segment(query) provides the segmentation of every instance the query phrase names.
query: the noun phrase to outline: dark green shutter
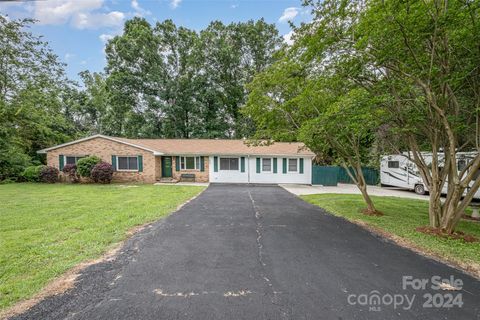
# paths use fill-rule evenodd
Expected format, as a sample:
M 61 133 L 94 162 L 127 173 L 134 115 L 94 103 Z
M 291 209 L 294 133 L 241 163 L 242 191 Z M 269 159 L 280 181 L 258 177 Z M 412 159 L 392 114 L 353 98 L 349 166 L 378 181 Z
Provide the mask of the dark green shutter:
M 273 173 L 277 173 L 277 158 L 273 158 Z
M 138 170 L 139 172 L 143 172 L 143 157 L 142 155 L 138 155 Z
M 242 173 L 245 172 L 245 157 L 241 157 L 241 171 Z
M 114 171 L 118 170 L 117 169 L 117 167 L 116 163 L 117 157 L 114 155 L 112 155 L 111 158 L 111 162 L 113 170 Z
M 304 160 L 305 159 L 301 158 L 298 160 L 300 161 L 300 165 L 298 166 L 300 166 L 299 170 L 300 174 L 303 174 L 304 172 Z
M 256 173 L 260 173 L 261 165 L 261 160 L 260 158 L 256 158 Z
M 214 158 L 214 172 L 218 172 L 218 158 L 216 155 Z
M 200 171 L 203 172 L 205 171 L 204 158 L 202 155 L 200 158 Z
M 175 164 L 175 168 L 177 172 L 180 171 L 180 157 L 178 156 L 176 156 Z
M 59 170 L 62 171 L 64 167 L 64 155 L 59 155 Z
M 286 174 L 287 172 L 287 159 L 285 158 L 283 158 L 283 173 Z

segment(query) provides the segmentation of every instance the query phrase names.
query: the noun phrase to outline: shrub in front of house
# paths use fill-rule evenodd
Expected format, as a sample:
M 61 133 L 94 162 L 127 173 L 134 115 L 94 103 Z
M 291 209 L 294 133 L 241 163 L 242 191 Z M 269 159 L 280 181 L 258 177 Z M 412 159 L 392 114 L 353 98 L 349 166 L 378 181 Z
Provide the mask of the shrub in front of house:
M 77 183 L 80 181 L 80 177 L 77 171 L 77 166 L 74 164 L 66 164 L 63 168 L 62 170 L 63 172 L 66 176 L 69 182 L 70 181 L 72 183 Z
M 95 165 L 96 165 L 101 162 L 100 158 L 96 156 L 89 156 L 78 160 L 77 165 L 77 171 L 80 176 L 85 177 L 91 177 L 91 171 Z
M 53 183 L 58 182 L 59 176 L 59 171 L 57 168 L 49 166 L 43 166 L 43 167 L 40 172 L 39 176 L 39 180 L 40 182 L 49 183 Z
M 92 178 L 94 182 L 98 183 L 107 184 L 111 183 L 113 175 L 113 170 L 112 165 L 106 162 L 100 162 L 93 167 L 91 171 L 91 178 Z
M 43 165 L 40 165 L 36 166 L 30 166 L 25 169 L 22 175 L 23 179 L 28 182 L 39 182 L 40 176 L 40 174 L 42 170 L 45 166 Z
M 5 178 L 7 179 L 0 180 L 0 185 L 8 184 L 12 184 L 17 182 L 17 181 L 11 178 Z

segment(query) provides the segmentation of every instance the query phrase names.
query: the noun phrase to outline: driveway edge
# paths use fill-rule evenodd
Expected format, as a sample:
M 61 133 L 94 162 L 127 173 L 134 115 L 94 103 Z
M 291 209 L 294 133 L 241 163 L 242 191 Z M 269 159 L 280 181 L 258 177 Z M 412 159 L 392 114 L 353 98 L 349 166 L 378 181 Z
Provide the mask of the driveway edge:
M 456 269 L 479 280 L 480 280 L 480 264 L 471 264 L 460 261 L 456 259 L 449 258 L 430 251 L 428 249 L 418 246 L 414 243 L 408 240 L 377 227 L 369 224 L 363 221 L 354 219 L 350 220 L 342 216 L 336 215 L 321 207 L 310 203 L 301 198 L 302 197 L 291 192 L 289 192 L 304 202 L 313 207 L 322 209 L 325 212 L 337 218 L 339 218 L 356 225 L 366 230 L 375 235 L 392 242 L 399 246 L 422 256 Z M 284 188 L 284 190 L 289 191 Z

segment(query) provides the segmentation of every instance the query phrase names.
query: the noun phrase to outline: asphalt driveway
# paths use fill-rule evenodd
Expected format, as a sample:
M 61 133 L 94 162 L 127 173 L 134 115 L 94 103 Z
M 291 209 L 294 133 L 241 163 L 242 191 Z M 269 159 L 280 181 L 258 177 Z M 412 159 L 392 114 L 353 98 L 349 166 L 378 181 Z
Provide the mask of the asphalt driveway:
M 74 289 L 43 301 L 17 319 L 277 319 L 480 319 L 480 282 L 456 270 L 397 246 L 305 202 L 278 186 L 211 185 L 205 192 L 171 216 L 154 224 L 128 241 L 121 253 L 115 260 L 91 266 L 83 273 Z M 455 286 L 462 289 L 453 291 L 432 289 L 431 276 L 457 279 Z M 420 281 L 426 279 L 425 289 L 414 290 L 411 285 L 401 288 L 404 275 Z

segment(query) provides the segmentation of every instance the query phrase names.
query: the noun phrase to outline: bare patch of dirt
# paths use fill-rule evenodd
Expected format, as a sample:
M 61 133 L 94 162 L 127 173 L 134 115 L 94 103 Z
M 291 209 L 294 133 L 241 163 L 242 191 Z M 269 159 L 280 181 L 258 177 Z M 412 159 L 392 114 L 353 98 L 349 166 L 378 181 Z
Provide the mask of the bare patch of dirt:
M 474 236 L 468 235 L 460 231 L 457 231 L 453 233 L 448 233 L 441 229 L 437 228 L 433 228 L 428 226 L 423 226 L 425 227 L 420 227 L 416 228 L 416 231 L 431 235 L 432 235 L 448 239 L 461 240 L 468 243 L 477 242 L 480 240 Z
M 348 220 L 368 230 L 373 233 L 381 236 L 392 241 L 398 245 L 404 247 L 424 256 L 432 259 L 446 264 L 455 268 L 460 269 L 470 275 L 480 280 L 480 263 L 466 262 L 452 258 L 443 256 L 422 247 L 420 247 L 411 241 L 387 232 L 377 227 L 371 225 L 363 221 L 359 220 Z

